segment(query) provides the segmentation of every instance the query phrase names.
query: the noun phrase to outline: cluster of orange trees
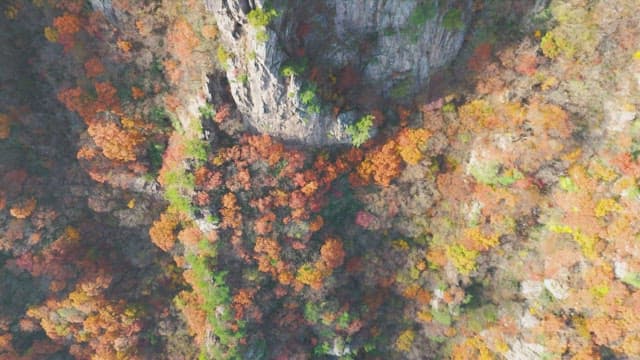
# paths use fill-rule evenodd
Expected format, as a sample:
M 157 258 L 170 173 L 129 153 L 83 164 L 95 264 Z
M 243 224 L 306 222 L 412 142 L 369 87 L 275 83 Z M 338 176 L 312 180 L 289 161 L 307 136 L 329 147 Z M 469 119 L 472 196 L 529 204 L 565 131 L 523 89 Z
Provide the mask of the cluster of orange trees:
M 123 250 L 106 238 L 113 229 L 87 220 L 59 231 L 44 231 L 60 217 L 38 194 L 27 190 L 35 182 L 26 171 L 12 169 L 0 177 L 7 189 L 0 189 L 0 210 L 7 229 L 0 239 L 0 250 L 14 254 L 6 268 L 41 280 L 47 293 L 14 322 L 0 316 L 0 359 L 65 351 L 77 358 L 143 358 L 178 341 L 195 342 L 203 358 L 305 358 L 311 355 L 351 358 L 420 358 L 430 354 L 457 359 L 519 358 L 524 354 L 581 359 L 634 356 L 640 352 L 640 269 L 638 239 L 640 125 L 637 119 L 637 84 L 620 79 L 618 98 L 609 100 L 604 115 L 583 106 L 584 85 L 603 86 L 592 74 L 616 63 L 629 74 L 640 71 L 640 58 L 633 47 L 640 34 L 627 24 L 624 36 L 600 37 L 614 14 L 630 7 L 628 1 L 616 0 L 617 6 L 552 1 L 550 13 L 557 18 L 556 27 L 532 33 L 520 47 L 500 49 L 480 31 L 470 39 L 469 58 L 457 65 L 469 71 L 476 88 L 423 105 L 384 109 L 387 121 L 375 116 L 381 134 L 356 148 L 304 149 L 265 135 L 230 131 L 208 144 L 204 132 L 242 126 L 231 104 L 209 104 L 199 120 L 189 112 L 192 80 L 202 77 L 200 57 L 217 38 L 216 27 L 186 10 L 197 2 L 167 2 L 161 7 L 170 23 L 155 24 L 153 13 L 137 13 L 134 1 L 113 1 L 136 34 L 116 30 L 101 13 L 88 11 L 83 0 L 36 1 L 52 15 L 43 36 L 73 63 L 78 72 L 57 91 L 56 99 L 82 119 L 85 128 L 76 157 L 95 181 L 125 187 L 143 175 L 162 186 L 167 205 L 148 228 L 149 240 L 164 253 L 154 258 L 163 269 L 152 276 L 126 274 L 133 267 L 121 258 Z M 132 64 L 146 37 L 157 33 L 165 28 L 166 51 L 152 64 L 161 75 L 149 75 Z M 335 82 L 341 103 L 361 78 L 349 65 Z M 183 320 L 191 338 L 157 341 L 156 335 Z M 20 116 L 0 114 L 0 142 L 12 137 L 13 122 Z M 584 46 L 598 40 L 615 42 L 619 48 L 605 55 L 600 47 Z M 151 78 L 135 82 L 117 75 L 124 68 Z M 28 352 L 14 334 L 47 335 L 30 343 Z M 154 174 L 150 158 L 153 143 L 168 144 L 155 149 L 162 162 Z M 307 36 L 314 26 L 302 24 L 299 37 Z M 516 0 L 499 5 L 522 8 Z M 567 108 L 557 104 L 568 93 Z M 14 17 L 21 7 L 11 7 L 9 14 Z

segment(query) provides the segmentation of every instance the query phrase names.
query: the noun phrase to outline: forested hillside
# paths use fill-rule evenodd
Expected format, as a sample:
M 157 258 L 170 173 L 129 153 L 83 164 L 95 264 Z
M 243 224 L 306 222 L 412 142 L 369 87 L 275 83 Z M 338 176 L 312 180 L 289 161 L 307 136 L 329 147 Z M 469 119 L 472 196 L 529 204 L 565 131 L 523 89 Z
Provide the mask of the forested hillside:
M 2 0 L 0 6 L 0 360 L 37 359 L 635 359 L 640 357 L 640 19 L 637 0 L 270 0 Z

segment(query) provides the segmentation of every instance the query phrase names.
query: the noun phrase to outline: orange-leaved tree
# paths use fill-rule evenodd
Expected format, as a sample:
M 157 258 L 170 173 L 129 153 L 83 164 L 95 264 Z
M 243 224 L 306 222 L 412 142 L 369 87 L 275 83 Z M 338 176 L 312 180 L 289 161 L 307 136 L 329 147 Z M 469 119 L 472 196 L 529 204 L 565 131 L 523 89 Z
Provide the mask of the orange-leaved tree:
M 176 58 L 186 62 L 192 55 L 193 49 L 199 45 L 199 39 L 188 22 L 183 19 L 179 19 L 169 29 L 167 37 L 169 50 Z
M 85 71 L 86 76 L 90 78 L 98 76 L 102 74 L 105 70 L 104 66 L 101 61 L 96 57 L 94 57 L 86 61 L 84 65 Z
M 120 101 L 117 94 L 117 90 L 110 82 L 106 81 L 107 82 L 99 82 L 93 83 L 97 94 L 96 107 L 96 112 L 107 111 L 112 111 L 118 113 L 121 111 L 120 106 Z
M 242 225 L 242 215 L 239 210 L 241 210 L 237 203 L 237 198 L 234 193 L 229 192 L 222 196 L 222 208 L 220 212 L 222 216 L 222 227 L 225 228 L 239 229 Z
M 10 132 L 10 120 L 11 120 L 9 116 L 5 114 L 0 114 L 0 140 L 6 139 L 9 138 Z
M 405 128 L 398 133 L 397 140 L 397 149 L 400 156 L 407 164 L 414 165 L 418 163 L 423 157 L 421 149 L 426 143 L 430 136 L 429 132 L 423 129 L 409 129 Z
M 178 216 L 170 212 L 163 212 L 159 219 L 154 222 L 149 231 L 150 238 L 154 244 L 164 251 L 168 251 L 172 249 L 176 240 L 175 230 L 179 224 L 179 220 Z
M 24 219 L 28 217 L 32 214 L 36 207 L 36 201 L 33 197 L 23 201 L 19 203 L 14 205 L 10 210 L 11 215 L 19 219 Z
M 363 179 L 368 181 L 372 178 L 378 184 L 386 187 L 390 185 L 391 180 L 400 175 L 402 160 L 397 150 L 397 143 L 392 140 L 384 144 L 381 148 L 377 149 L 370 153 L 366 154 L 364 161 L 357 168 L 358 175 Z
M 114 123 L 110 122 L 106 123 L 97 123 L 89 126 L 88 131 L 95 142 L 102 150 L 105 157 L 112 160 L 123 161 L 135 161 L 138 145 L 143 141 L 141 134 L 134 130 L 124 130 Z
M 342 242 L 336 238 L 328 237 L 325 242 L 321 248 L 321 258 L 325 265 L 330 269 L 334 269 L 342 265 L 344 261 L 345 253 Z
M 78 16 L 67 13 L 65 15 L 59 16 L 54 19 L 53 24 L 59 35 L 72 35 L 80 31 L 81 27 L 81 22 Z

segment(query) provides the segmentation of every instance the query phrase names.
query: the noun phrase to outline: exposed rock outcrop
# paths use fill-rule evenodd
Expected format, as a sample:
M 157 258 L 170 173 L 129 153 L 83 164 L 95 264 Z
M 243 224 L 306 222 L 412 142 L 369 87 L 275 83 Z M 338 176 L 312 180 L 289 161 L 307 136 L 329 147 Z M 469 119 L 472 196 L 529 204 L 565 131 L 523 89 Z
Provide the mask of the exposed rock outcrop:
M 118 16 L 122 15 L 113 7 L 112 0 L 90 0 L 89 2 L 94 10 L 102 12 L 111 22 L 115 22 Z
M 379 86 L 385 91 L 389 90 L 392 84 L 397 84 L 398 80 L 410 82 L 410 93 L 427 80 L 433 68 L 444 65 L 456 55 L 462 44 L 465 21 L 469 21 L 468 10 L 470 5 L 460 1 L 458 6 L 438 8 L 437 1 L 377 1 L 355 0 L 349 1 L 331 0 L 326 3 L 335 10 L 334 28 L 338 41 L 334 53 L 327 53 L 326 61 L 333 62 L 337 67 L 362 60 L 366 80 Z M 361 51 L 357 51 L 350 45 L 364 42 L 372 48 L 368 56 Z M 318 42 L 317 47 L 321 48 L 322 44 Z M 444 17 L 448 18 L 446 26 Z
M 426 84 L 434 68 L 444 65 L 455 57 L 462 44 L 465 30 L 471 16 L 471 0 L 464 0 L 447 2 L 412 0 L 320 0 L 312 2 L 295 0 L 273 2 L 278 15 L 271 19 L 267 27 L 248 22 L 248 14 L 255 9 L 264 9 L 264 0 L 205 0 L 207 9 L 214 14 L 219 28 L 223 45 L 219 52 L 229 80 L 232 96 L 245 121 L 258 131 L 289 140 L 315 145 L 350 142 L 345 128 L 364 112 L 370 110 L 359 104 L 350 104 L 348 98 L 339 105 L 331 104 L 332 99 L 315 86 L 313 77 L 305 76 L 311 67 L 337 75 L 345 66 L 356 70 L 359 78 L 358 87 L 352 93 L 362 90 L 375 99 L 402 98 L 409 97 Z M 297 71 L 282 74 L 283 67 L 293 62 L 299 64 Z

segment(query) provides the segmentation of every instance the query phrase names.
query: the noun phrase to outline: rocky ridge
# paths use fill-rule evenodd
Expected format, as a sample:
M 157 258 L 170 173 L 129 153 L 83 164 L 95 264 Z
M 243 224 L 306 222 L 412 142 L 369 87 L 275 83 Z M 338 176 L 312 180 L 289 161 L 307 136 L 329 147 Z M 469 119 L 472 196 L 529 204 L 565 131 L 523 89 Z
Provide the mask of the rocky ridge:
M 369 110 L 366 106 L 350 103 L 349 99 L 336 111 L 329 111 L 331 100 L 321 98 L 313 81 L 305 78 L 302 73 L 308 70 L 309 64 L 320 65 L 325 70 L 339 70 L 348 66 L 356 69 L 361 80 L 358 85 L 373 99 L 382 101 L 409 97 L 425 86 L 434 69 L 446 64 L 455 57 L 462 44 L 465 31 L 471 17 L 471 2 L 467 0 L 446 2 L 407 0 L 344 1 L 330 0 L 315 1 L 312 5 L 301 0 L 280 1 L 273 5 L 277 15 L 271 17 L 265 27 L 249 21 L 250 13 L 268 14 L 270 8 L 261 0 L 206 0 L 207 9 L 215 15 L 223 45 L 218 52 L 229 81 L 231 94 L 246 123 L 259 132 L 271 134 L 284 140 L 314 145 L 351 142 L 345 128 Z M 283 67 L 293 63 L 303 70 L 284 72 Z

